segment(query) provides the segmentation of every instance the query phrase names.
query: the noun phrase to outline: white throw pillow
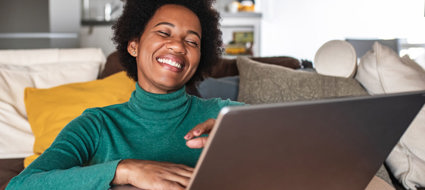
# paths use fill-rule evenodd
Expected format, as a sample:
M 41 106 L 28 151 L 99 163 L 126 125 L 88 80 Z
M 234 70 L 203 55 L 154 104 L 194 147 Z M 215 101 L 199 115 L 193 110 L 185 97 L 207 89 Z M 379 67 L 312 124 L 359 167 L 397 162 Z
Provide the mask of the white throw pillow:
M 388 47 L 382 45 L 375 41 L 373 49 L 366 53 L 360 60 L 357 72 L 356 79 L 367 89 L 370 94 L 381 94 L 403 92 L 412 91 L 425 90 L 425 70 L 407 56 L 400 58 L 397 53 Z M 415 189 L 418 187 L 425 187 L 425 105 L 418 114 L 387 159 L 386 162 L 390 168 L 393 174 L 403 185 L 406 189 Z
M 20 115 L 26 116 L 24 100 L 24 89 L 27 87 L 48 88 L 67 83 L 82 82 L 88 81 L 96 79 L 100 69 L 101 64 L 98 62 L 70 62 L 72 63 L 50 64 L 45 64 L 26 66 L 0 64 L 0 75 L 2 79 L 0 82 L 0 91 L 3 91 L 0 95 L 0 100 L 14 106 Z
M 105 63 L 106 59 L 101 49 L 99 48 L 78 48 L 74 49 L 36 49 L 14 50 L 0 50 L 0 64 L 21 65 L 47 64 L 67 62 L 92 61 Z
M 34 141 L 34 137 L 27 119 L 24 102 L 24 90 L 26 87 L 47 88 L 68 83 L 89 81 L 95 80 L 100 73 L 106 61 L 105 56 L 99 48 L 80 48 L 76 49 L 44 49 L 22 50 L 0 50 L 0 150 L 0 158 L 14 158 L 25 157 L 32 154 L 32 150 Z
M 68 83 L 90 81 L 96 79 L 102 64 L 99 62 L 71 62 L 69 63 L 54 64 L 24 65 L 10 65 L 0 64 L 0 139 L 0 158 L 24 157 L 32 154 L 33 143 L 34 141 L 30 126 L 27 119 L 26 114 L 24 100 L 24 89 L 27 87 L 48 88 Z

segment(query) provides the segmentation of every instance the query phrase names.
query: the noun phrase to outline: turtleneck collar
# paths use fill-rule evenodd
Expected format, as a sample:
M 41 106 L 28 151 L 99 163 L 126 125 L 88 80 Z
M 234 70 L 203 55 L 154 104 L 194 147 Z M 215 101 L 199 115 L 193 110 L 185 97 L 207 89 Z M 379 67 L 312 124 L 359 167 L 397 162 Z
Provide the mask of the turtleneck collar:
M 190 98 L 186 91 L 184 87 L 174 92 L 166 94 L 156 94 L 148 92 L 143 89 L 136 82 L 136 90 L 133 92 L 129 101 L 129 105 L 132 110 L 144 120 L 156 121 L 177 119 L 187 112 L 190 104 Z

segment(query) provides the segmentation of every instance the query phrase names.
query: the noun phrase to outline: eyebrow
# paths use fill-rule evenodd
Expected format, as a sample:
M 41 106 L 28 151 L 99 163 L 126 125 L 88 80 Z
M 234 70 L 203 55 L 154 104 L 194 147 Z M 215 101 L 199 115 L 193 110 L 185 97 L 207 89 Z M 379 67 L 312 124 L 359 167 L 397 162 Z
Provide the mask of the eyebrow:
M 174 28 L 175 26 L 174 24 L 167 22 L 161 22 L 157 24 L 153 27 L 156 27 L 160 25 L 167 25 Z M 189 30 L 188 32 L 189 34 L 193 34 L 196 35 L 200 40 L 201 38 L 201 36 L 196 32 L 192 30 Z

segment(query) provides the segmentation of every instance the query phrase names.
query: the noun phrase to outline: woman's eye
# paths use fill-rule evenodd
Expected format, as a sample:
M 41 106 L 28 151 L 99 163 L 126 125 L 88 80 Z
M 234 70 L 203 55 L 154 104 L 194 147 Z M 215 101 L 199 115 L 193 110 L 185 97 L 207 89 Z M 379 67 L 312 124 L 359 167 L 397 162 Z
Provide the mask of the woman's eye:
M 194 41 L 189 41 L 188 39 L 187 44 L 188 42 L 191 46 L 198 47 L 198 43 Z
M 169 37 L 171 35 L 169 33 L 162 31 L 157 31 L 157 33 L 161 36 L 165 37 Z

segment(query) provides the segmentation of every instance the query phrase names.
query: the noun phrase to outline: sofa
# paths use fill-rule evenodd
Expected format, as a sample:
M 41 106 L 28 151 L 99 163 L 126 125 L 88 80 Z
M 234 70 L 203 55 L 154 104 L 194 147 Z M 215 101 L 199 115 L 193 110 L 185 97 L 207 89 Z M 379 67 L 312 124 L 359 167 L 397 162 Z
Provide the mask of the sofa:
M 77 116 L 86 108 L 95 107 L 124 102 L 129 98 L 130 94 L 134 89 L 134 82 L 126 77 L 116 52 L 109 55 L 106 60 L 99 49 L 82 49 L 65 51 L 56 49 L 56 57 L 50 62 L 60 62 L 60 66 L 55 66 L 51 63 L 43 65 L 38 62 L 34 65 L 52 66 L 54 70 L 46 67 L 36 70 L 40 76 L 28 80 L 39 79 L 44 82 L 34 82 L 23 91 L 20 114 L 27 121 L 33 136 L 26 134 L 26 137 L 35 142 L 28 147 L 31 151 L 21 155 L 15 154 L 0 158 L 0 187 L 5 188 L 8 181 L 39 155 L 47 148 L 64 125 Z M 220 62 L 204 80 L 198 84 L 188 85 L 186 89 L 188 93 L 205 98 L 211 98 L 216 97 L 235 100 L 253 104 L 299 101 L 303 101 L 351 96 L 374 95 L 366 86 L 372 89 L 373 84 L 361 83 L 362 79 L 353 77 L 347 78 L 323 75 L 316 72 L 311 62 L 287 56 L 277 57 L 253 57 L 223 58 Z M 399 177 L 403 174 L 398 173 L 386 163 L 377 172 L 376 176 L 398 189 L 410 188 Z M 53 84 L 49 84 L 41 79 L 50 72 L 59 73 L 63 70 L 72 73 L 68 65 L 74 65 L 78 62 L 93 66 L 83 71 L 75 71 L 76 75 L 81 75 L 75 81 L 75 76 L 64 77 Z M 51 50 L 35 50 L 39 52 L 18 60 L 24 62 L 36 62 L 30 60 L 39 59 L 39 56 L 53 56 Z M 5 57 L 9 58 L 17 55 L 10 52 L 2 53 L 0 50 L 0 65 L 5 64 L 1 59 Z M 376 53 L 378 48 L 385 48 L 378 45 L 371 54 Z M 34 68 L 26 68 L 26 76 Z M 31 49 L 20 53 L 27 56 Z M 17 68 L 6 68 L 7 72 Z M 13 87 L 9 84 L 3 86 Z M 422 88 L 420 83 L 417 88 Z M 15 106 L 14 110 L 20 110 Z M 424 71 L 418 68 L 415 70 Z

